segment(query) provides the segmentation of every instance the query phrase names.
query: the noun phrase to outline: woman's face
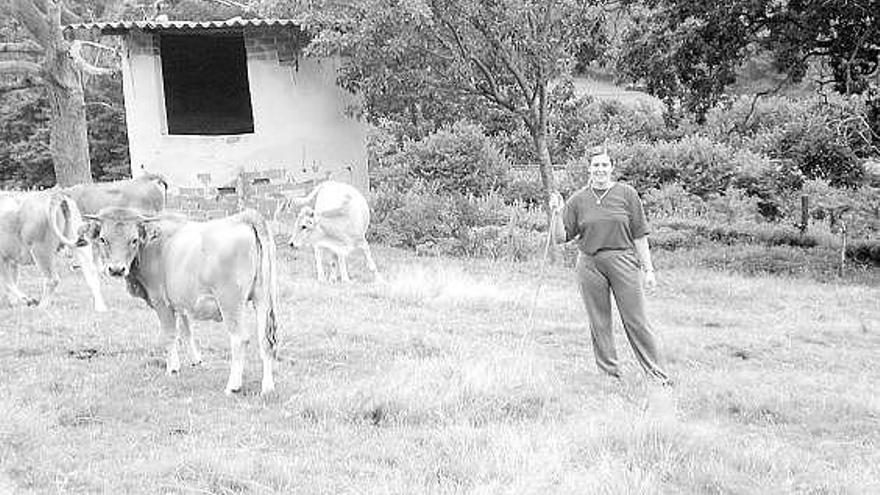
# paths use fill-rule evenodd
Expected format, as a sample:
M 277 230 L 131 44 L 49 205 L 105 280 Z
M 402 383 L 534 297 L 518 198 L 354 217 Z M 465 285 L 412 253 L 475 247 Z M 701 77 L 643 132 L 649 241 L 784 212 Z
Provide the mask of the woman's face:
M 610 157 L 606 154 L 594 156 L 591 160 L 589 171 L 591 180 L 597 183 L 606 183 L 611 181 L 611 175 L 613 170 L 613 166 Z

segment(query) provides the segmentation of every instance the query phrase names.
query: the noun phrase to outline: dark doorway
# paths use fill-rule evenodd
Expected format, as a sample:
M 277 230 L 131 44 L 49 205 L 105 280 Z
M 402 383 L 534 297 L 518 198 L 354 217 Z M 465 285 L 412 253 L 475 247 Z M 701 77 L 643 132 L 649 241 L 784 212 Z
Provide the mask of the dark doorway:
M 248 79 L 244 38 L 240 33 L 190 35 L 162 34 L 160 38 L 160 53 L 164 82 L 166 116 L 169 134 L 202 135 L 244 134 L 254 132 L 253 117 Z

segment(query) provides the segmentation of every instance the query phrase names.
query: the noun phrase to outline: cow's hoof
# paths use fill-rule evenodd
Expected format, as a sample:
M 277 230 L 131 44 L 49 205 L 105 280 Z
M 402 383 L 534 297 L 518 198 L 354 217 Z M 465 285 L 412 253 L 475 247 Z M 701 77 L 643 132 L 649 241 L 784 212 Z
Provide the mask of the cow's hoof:
M 191 363 L 191 367 L 198 367 L 202 366 L 204 362 L 202 359 L 197 359 L 199 360 L 195 360 Z
M 239 394 L 242 390 L 240 386 L 239 388 L 234 389 L 226 388 L 224 393 L 228 396 L 231 396 L 235 394 Z
M 179 376 L 180 372 L 180 370 L 178 369 L 169 369 L 167 370 L 166 371 L 166 375 L 170 377 L 175 377 Z
M 39 300 L 32 298 L 26 298 L 25 301 L 26 306 L 30 307 L 34 307 L 39 305 Z

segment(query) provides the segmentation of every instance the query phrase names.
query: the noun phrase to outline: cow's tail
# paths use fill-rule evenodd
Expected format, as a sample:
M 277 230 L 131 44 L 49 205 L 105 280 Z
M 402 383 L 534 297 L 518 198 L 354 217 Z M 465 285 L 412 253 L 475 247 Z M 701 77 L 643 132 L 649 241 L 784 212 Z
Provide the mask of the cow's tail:
M 85 245 L 85 241 L 79 237 L 79 228 L 83 222 L 81 214 L 75 202 L 69 196 L 59 193 L 54 193 L 51 197 L 49 208 L 49 214 L 48 223 L 53 232 L 58 238 L 63 245 L 71 248 L 82 247 Z M 59 220 L 63 224 L 59 225 Z
M 278 326 L 277 316 L 278 298 L 276 257 L 276 248 L 273 234 L 269 223 L 257 212 L 253 210 L 246 210 L 240 213 L 241 219 L 249 224 L 254 231 L 259 251 L 260 261 L 255 290 L 260 291 L 260 297 L 265 298 L 266 324 L 263 335 L 270 354 L 275 359 L 277 350 Z

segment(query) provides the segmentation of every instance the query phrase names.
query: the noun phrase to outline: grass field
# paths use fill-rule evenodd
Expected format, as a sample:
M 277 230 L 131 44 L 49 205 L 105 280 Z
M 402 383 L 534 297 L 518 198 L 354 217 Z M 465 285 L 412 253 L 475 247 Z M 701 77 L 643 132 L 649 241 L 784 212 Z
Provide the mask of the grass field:
M 678 386 L 669 394 L 647 386 L 622 335 L 617 339 L 626 379 L 618 385 L 596 374 L 584 314 L 567 270 L 556 266 L 548 271 L 531 324 L 529 317 L 540 265 L 414 257 L 381 247 L 374 252 L 388 283 L 317 284 L 309 258 L 293 261 L 286 250 L 281 254 L 281 344 L 275 396 L 259 397 L 259 367 L 255 343 L 251 344 L 243 394 L 229 398 L 222 393 L 228 371 L 226 330 L 217 323 L 198 322 L 194 327 L 205 354 L 205 364 L 166 378 L 155 315 L 141 302 L 128 297 L 118 280 L 105 283 L 110 313 L 91 313 L 88 292 L 78 275 L 65 274 L 56 303 L 47 309 L 18 307 L 0 311 L 0 493 L 324 493 L 328 494 L 499 493 L 522 494 L 569 493 L 645 494 L 674 493 L 880 493 L 880 288 L 861 285 L 837 285 L 783 278 L 748 278 L 699 269 L 665 269 L 662 257 L 657 260 L 661 285 L 649 298 L 650 313 Z M 36 293 L 39 286 L 31 266 L 22 275 L 25 291 Z M 353 267 L 363 280 L 363 265 Z

